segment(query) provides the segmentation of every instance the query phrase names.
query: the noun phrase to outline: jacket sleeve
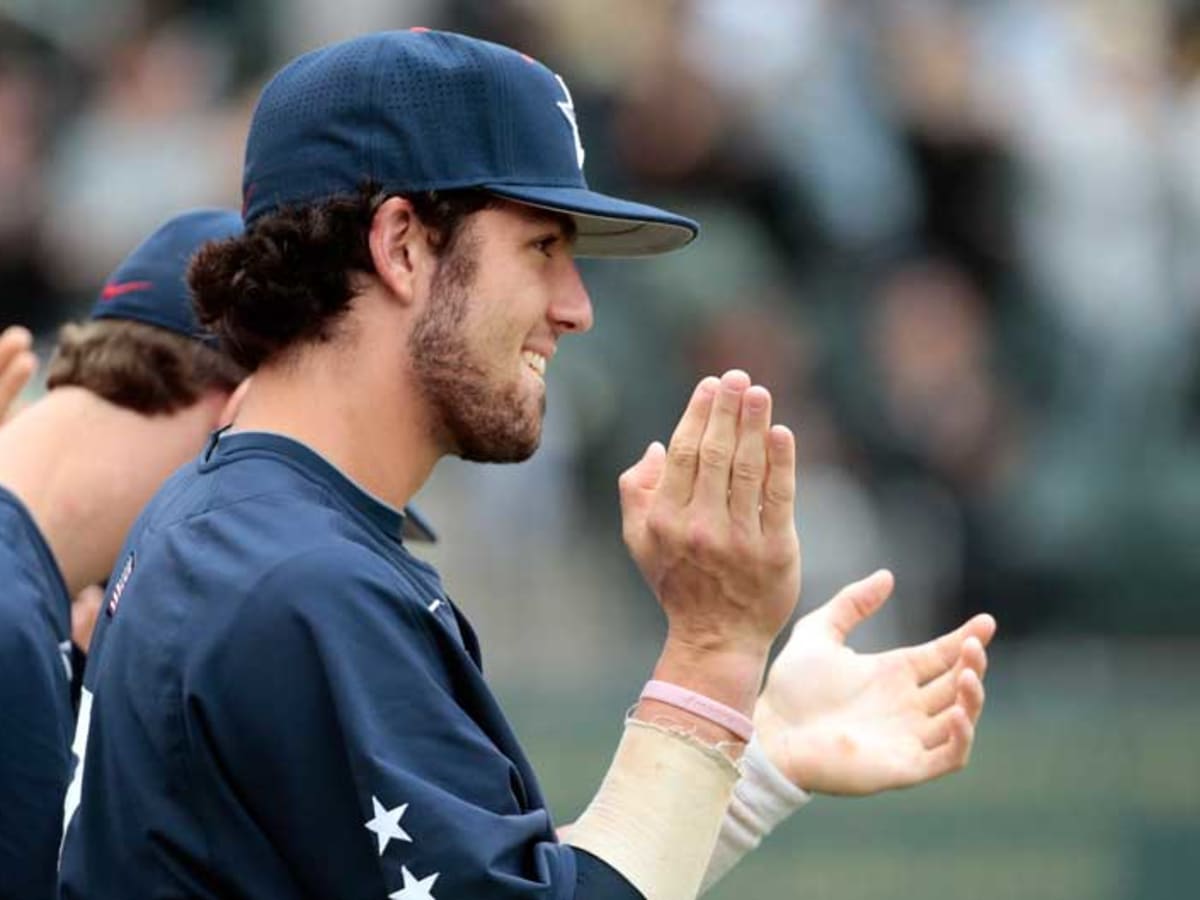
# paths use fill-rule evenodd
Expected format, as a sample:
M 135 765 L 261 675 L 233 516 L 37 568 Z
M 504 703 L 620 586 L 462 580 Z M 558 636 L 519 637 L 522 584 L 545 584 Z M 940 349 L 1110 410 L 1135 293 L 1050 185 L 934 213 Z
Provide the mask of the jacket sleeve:
M 38 592 L 20 578 L 3 586 L 10 594 L 0 599 L 0 897 L 45 898 L 54 897 L 58 850 L 63 818 L 63 803 L 70 772 L 70 736 L 74 726 L 69 697 L 69 674 L 60 651 L 56 628 L 44 606 L 29 601 Z

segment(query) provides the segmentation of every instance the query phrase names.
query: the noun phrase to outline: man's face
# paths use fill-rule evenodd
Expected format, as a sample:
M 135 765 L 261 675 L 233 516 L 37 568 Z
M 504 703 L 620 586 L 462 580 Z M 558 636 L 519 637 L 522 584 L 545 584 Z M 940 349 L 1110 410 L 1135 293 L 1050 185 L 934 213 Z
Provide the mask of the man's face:
M 410 349 L 417 378 L 441 427 L 448 451 L 470 461 L 515 462 L 527 459 L 539 445 L 545 405 L 545 372 L 562 333 L 587 331 L 592 325 L 592 307 L 575 265 L 564 218 L 514 203 L 472 214 L 452 246 L 445 250 L 431 285 L 429 299 L 410 336 Z

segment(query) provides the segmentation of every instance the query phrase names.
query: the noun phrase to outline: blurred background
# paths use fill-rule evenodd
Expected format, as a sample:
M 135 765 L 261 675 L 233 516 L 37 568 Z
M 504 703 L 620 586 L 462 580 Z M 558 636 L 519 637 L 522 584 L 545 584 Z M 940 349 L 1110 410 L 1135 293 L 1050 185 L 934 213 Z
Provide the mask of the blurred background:
M 241 145 L 261 82 L 295 53 L 370 29 L 428 25 L 501 41 L 539 58 L 569 81 L 579 115 L 591 186 L 681 210 L 706 228 L 697 245 L 661 260 L 585 264 L 598 320 L 593 335 L 567 344 L 549 373 L 550 407 L 543 449 L 528 465 L 500 468 L 444 463 L 419 500 L 444 537 L 428 555 L 482 633 L 488 668 L 564 822 L 577 814 L 596 785 L 663 637 L 663 621 L 620 546 L 615 478 L 652 440 L 666 438 L 696 379 L 737 364 L 775 392 L 777 418 L 798 431 L 806 612 L 845 583 L 886 564 L 898 575 L 897 595 L 854 642 L 865 650 L 921 641 L 984 609 L 1001 622 L 988 679 L 989 701 L 971 768 L 937 785 L 870 800 L 817 799 L 712 894 L 713 898 L 1174 898 L 1200 891 L 1200 289 L 1200 3 L 1182 0 L 107 0 L 0 0 L 0 323 L 33 327 L 44 355 L 60 322 L 84 315 L 106 272 L 162 219 L 194 204 L 240 205 Z

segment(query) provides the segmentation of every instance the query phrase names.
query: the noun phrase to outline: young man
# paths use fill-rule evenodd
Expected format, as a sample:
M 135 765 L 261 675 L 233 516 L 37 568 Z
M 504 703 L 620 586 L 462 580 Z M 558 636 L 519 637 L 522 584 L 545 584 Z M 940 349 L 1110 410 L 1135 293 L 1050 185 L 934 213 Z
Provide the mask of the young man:
M 184 275 L 188 259 L 203 242 L 241 233 L 241 218 L 233 211 L 203 210 L 174 218 L 154 233 L 119 266 L 101 292 L 88 323 L 64 327 L 48 375 L 49 393 L 0 429 L 0 705 L 0 896 L 30 898 L 54 897 L 64 795 L 70 775 L 70 750 L 74 719 L 69 692 L 72 675 L 72 598 L 88 585 L 106 579 L 121 542 L 139 510 L 170 473 L 192 455 L 218 421 L 244 370 L 205 343 L 190 307 Z M 19 368 L 12 380 L 29 375 L 28 362 L 12 358 L 3 371 Z
M 800 800 L 795 784 L 856 794 L 926 779 L 964 763 L 983 696 L 978 678 L 993 625 L 985 617 L 932 644 L 869 660 L 839 646 L 847 631 L 882 603 L 891 585 L 884 573 L 849 589 L 798 630 L 756 709 L 768 648 L 798 599 L 800 560 L 794 521 L 794 442 L 788 429 L 770 425 L 770 394 L 739 371 L 701 381 L 667 449 L 657 444 L 621 480 L 626 542 L 669 619 L 663 652 L 592 808 L 558 840 L 531 769 L 482 677 L 475 637 L 429 567 L 412 557 L 399 539 L 403 507 L 444 454 L 502 463 L 528 458 L 540 440 L 547 367 L 562 337 L 589 329 L 593 313 L 573 256 L 650 254 L 685 245 L 697 230 L 686 218 L 591 192 L 582 178 L 583 151 L 567 86 L 539 63 L 508 49 L 447 33 L 373 34 L 314 52 L 288 65 L 264 90 L 249 133 L 244 184 L 246 234 L 205 250 L 190 275 L 202 319 L 255 377 L 232 432 L 215 436 L 197 462 L 174 477 L 144 512 L 119 557 L 90 662 L 77 740 L 79 805 L 68 825 L 62 861 L 63 897 L 580 898 L 691 898 Z M 747 762 L 748 789 L 729 806 L 754 715 L 762 734 Z M 830 667 L 834 693 L 795 681 L 811 660 Z M 828 758 L 856 744 L 871 766 Z

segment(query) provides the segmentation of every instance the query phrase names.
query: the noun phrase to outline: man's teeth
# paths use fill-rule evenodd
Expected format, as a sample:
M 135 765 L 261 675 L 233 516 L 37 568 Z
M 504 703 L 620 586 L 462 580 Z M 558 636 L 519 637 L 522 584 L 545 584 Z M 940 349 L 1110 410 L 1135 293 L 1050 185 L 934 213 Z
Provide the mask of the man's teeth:
M 522 351 L 522 358 L 530 368 L 534 370 L 539 376 L 544 378 L 546 370 L 547 362 L 546 357 L 540 354 L 530 351 Z

